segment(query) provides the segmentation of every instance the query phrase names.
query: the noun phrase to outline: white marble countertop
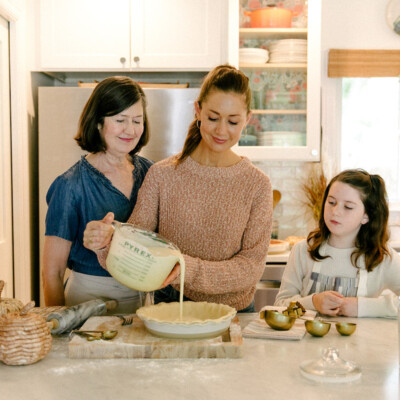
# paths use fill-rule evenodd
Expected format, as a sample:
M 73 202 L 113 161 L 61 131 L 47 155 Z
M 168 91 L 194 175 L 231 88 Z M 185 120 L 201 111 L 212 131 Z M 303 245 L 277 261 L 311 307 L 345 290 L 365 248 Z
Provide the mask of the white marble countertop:
M 357 331 L 351 337 L 341 337 L 333 326 L 324 338 L 314 338 L 307 334 L 301 341 L 291 341 L 244 338 L 243 359 L 140 360 L 134 359 L 85 360 L 68 358 L 68 336 L 54 337 L 52 351 L 42 360 L 35 364 L 27 366 L 8 366 L 0 363 L 0 398 L 10 400 L 65 400 L 83 399 L 87 400 L 124 399 L 146 400 L 161 399 L 219 400 L 278 399 L 350 399 L 399 400 L 399 385 L 398 326 L 396 320 L 380 319 L 357 319 Z M 362 369 L 361 381 L 345 384 L 319 384 L 308 381 L 300 375 L 299 364 L 305 360 L 319 358 L 323 347 L 336 346 L 342 358 L 359 364 Z M 240 315 L 242 327 L 257 314 Z

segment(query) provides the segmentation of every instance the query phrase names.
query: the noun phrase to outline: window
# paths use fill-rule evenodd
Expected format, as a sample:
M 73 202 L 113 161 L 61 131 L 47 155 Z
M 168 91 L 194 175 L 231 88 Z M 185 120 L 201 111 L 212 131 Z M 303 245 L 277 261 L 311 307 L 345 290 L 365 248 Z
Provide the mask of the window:
M 384 78 L 343 78 L 342 85 L 342 127 L 341 150 L 341 169 L 356 168 L 362 168 L 372 173 L 381 175 L 386 184 L 390 203 L 400 204 L 400 83 L 399 78 L 388 77 Z

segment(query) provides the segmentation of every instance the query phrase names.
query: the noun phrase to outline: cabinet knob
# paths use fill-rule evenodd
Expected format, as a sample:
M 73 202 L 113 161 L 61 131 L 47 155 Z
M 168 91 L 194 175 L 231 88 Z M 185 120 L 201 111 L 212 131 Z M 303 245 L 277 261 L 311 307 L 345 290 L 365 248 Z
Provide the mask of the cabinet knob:
M 133 58 L 134 63 L 135 62 L 139 62 L 140 61 L 140 57 L 136 56 Z
M 120 60 L 120 61 L 123 65 L 126 61 L 126 58 L 125 57 L 121 57 Z
M 311 155 L 313 156 L 317 156 L 318 154 L 318 150 L 314 149 L 312 150 L 311 151 Z

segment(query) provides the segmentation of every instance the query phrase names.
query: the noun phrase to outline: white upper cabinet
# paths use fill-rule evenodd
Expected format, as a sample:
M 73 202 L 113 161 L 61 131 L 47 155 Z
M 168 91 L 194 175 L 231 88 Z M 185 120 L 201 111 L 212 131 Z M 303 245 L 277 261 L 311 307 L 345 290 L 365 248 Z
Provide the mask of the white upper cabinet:
M 229 1 L 225 0 L 91 0 L 40 0 L 40 69 L 45 70 L 99 70 L 104 69 L 150 70 L 175 69 L 200 70 L 209 69 L 220 63 L 227 62 L 227 23 L 227 10 Z
M 58 69 L 74 69 L 78 70 L 99 69 L 128 68 L 130 56 L 130 0 L 40 0 L 40 46 L 40 67 L 45 70 Z
M 132 32 L 132 68 L 153 68 L 157 66 L 163 68 L 191 68 L 195 69 L 212 67 L 221 63 L 222 29 L 222 6 L 225 1 L 205 0 L 132 0 L 132 13 L 131 17 L 132 25 Z

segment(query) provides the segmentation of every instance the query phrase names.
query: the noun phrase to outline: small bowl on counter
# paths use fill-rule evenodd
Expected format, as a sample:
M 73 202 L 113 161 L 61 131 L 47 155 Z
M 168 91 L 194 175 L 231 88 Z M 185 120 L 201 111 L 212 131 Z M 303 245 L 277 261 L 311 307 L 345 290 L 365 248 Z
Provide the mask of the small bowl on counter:
M 293 325 L 296 320 L 296 318 L 292 317 L 290 317 L 279 312 L 274 310 L 263 310 L 265 311 L 261 311 L 260 316 L 261 319 L 265 319 L 266 323 L 273 329 L 278 330 L 287 330 L 291 329 Z
M 338 322 L 335 324 L 337 332 L 341 334 L 343 336 L 349 336 L 353 334 L 355 332 L 357 324 L 356 323 L 346 322 Z
M 326 335 L 329 331 L 331 327 L 331 323 L 323 321 L 316 319 L 312 320 L 309 320 L 305 321 L 305 327 L 308 333 L 309 333 L 313 336 L 318 337 L 322 337 Z

